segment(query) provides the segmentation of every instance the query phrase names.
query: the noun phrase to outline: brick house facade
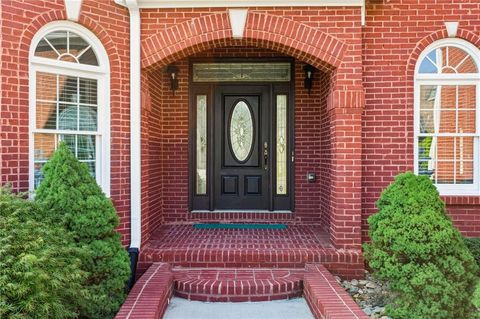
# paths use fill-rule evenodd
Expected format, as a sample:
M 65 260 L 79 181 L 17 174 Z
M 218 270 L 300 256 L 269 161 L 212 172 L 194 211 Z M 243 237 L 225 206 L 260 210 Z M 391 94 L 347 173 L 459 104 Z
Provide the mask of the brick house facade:
M 214 1 L 146 1 L 105 1 L 83 0 L 78 8 L 75 1 L 5 0 L 0 3 L 1 21 L 1 122 L 0 158 L 1 184 L 9 183 L 18 191 L 33 190 L 38 149 L 48 154 L 56 142 L 38 142 L 43 137 L 52 140 L 67 134 L 56 126 L 54 131 L 37 130 L 40 122 L 43 130 L 50 117 L 39 120 L 40 101 L 53 99 L 41 75 L 56 66 L 47 62 L 36 70 L 42 59 L 54 58 L 38 55 L 31 43 L 40 45 L 48 27 L 62 28 L 62 20 L 72 33 L 83 32 L 96 38 L 104 50 L 106 64 L 97 52 L 98 68 L 108 67 L 102 71 L 87 67 L 83 69 L 105 76 L 105 81 L 98 75 L 97 82 L 109 86 L 106 92 L 100 90 L 97 103 L 85 104 L 100 117 L 102 96 L 107 96 L 108 121 L 99 121 L 105 131 L 92 133 L 96 142 L 95 173 L 114 202 L 121 221 L 119 231 L 126 246 L 140 249 L 140 261 L 144 268 L 161 255 L 147 244 L 157 238 L 157 230 L 164 226 L 193 224 L 202 222 L 283 223 L 297 227 L 314 225 L 336 251 L 323 260 L 336 272 L 357 277 L 363 266 L 360 249 L 367 236 L 367 218 L 375 212 L 375 201 L 396 174 L 414 169 L 423 153 L 414 150 L 426 131 L 416 132 L 416 104 L 433 104 L 440 87 L 425 93 L 425 103 L 416 100 L 418 67 L 431 47 L 446 40 L 446 46 L 465 45 L 465 59 L 471 66 L 465 84 L 474 90 L 463 94 L 452 77 L 456 93 L 448 97 L 445 89 L 440 94 L 442 103 L 455 110 L 435 122 L 433 131 L 457 134 L 456 127 L 462 126 L 467 136 L 433 136 L 438 146 L 424 162 L 439 185 L 453 178 L 454 192 L 441 192 L 456 227 L 466 236 L 480 236 L 480 203 L 477 122 L 461 123 L 467 119 L 478 119 L 478 67 L 480 43 L 480 2 L 449 0 L 435 2 L 398 0 L 300 1 L 294 5 L 286 1 L 239 1 L 228 5 Z M 267 61 L 288 61 L 292 65 L 290 77 L 292 117 L 290 123 L 292 144 L 287 159 L 294 158 L 288 177 L 294 195 L 287 209 L 252 209 L 243 201 L 236 209 L 216 210 L 217 197 L 210 193 L 208 210 L 194 210 L 192 197 L 195 143 L 192 133 L 195 129 L 192 101 L 194 83 L 192 71 L 195 60 L 207 63 Z M 177 67 L 178 88 L 171 90 L 171 74 L 166 71 L 171 64 Z M 312 89 L 305 88 L 305 65 L 313 66 Z M 270 196 L 264 199 L 275 204 L 273 171 L 267 182 Z M 212 84 L 204 95 L 214 100 L 216 89 L 221 86 Z M 452 138 L 453 155 L 448 155 L 450 142 L 440 143 L 441 138 Z M 77 82 L 81 87 L 84 71 L 78 69 Z M 56 108 L 61 111 L 63 101 L 57 93 Z M 468 103 L 472 105 L 468 114 L 458 110 Z M 57 92 L 67 85 L 57 77 Z M 207 181 L 221 187 L 214 174 Z M 317 179 L 308 182 L 306 175 L 314 172 Z M 454 63 L 453 52 L 450 63 L 445 57 L 442 66 Z M 423 121 L 437 115 L 419 115 Z M 208 260 L 198 261 L 197 265 L 209 264 Z M 31 96 L 33 84 L 38 95 Z M 36 109 L 37 117 L 32 117 L 32 108 Z M 37 92 L 47 92 L 42 99 Z M 237 88 L 245 84 L 233 83 Z

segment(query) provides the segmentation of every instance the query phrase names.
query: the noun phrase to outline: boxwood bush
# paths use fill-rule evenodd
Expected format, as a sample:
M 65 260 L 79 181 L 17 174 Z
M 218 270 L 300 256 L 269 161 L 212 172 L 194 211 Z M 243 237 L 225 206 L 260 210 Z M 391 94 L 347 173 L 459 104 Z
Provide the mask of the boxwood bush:
M 63 227 L 42 221 L 44 214 L 38 205 L 19 196 L 13 195 L 8 188 L 0 188 L 0 318 L 20 319 L 35 318 L 76 318 L 78 314 L 76 305 L 73 301 L 83 296 L 81 284 L 86 276 L 80 269 L 79 251 L 71 246 L 71 239 Z
M 61 224 L 71 234 L 77 247 L 81 249 L 85 256 L 82 260 L 81 269 L 86 272 L 88 277 L 84 284 L 87 293 L 85 297 L 80 300 L 80 318 L 113 318 L 126 296 L 125 288 L 130 272 L 128 255 L 121 243 L 119 234 L 115 230 L 119 223 L 119 219 L 111 201 L 106 197 L 89 172 L 87 167 L 84 163 L 80 163 L 64 143 L 60 143 L 59 147 L 47 164 L 43 168 L 44 179 L 36 191 L 35 200 L 45 206 L 49 213 L 49 217 L 52 222 Z
M 387 307 L 387 314 L 396 319 L 434 319 L 457 318 L 469 319 L 475 317 L 475 307 L 471 301 L 478 277 L 478 267 L 472 255 L 467 248 L 460 233 L 453 225 L 435 187 L 427 176 L 417 176 L 411 173 L 405 173 L 396 177 L 394 182 L 383 192 L 377 203 L 378 213 L 371 216 L 368 220 L 371 243 L 364 245 L 365 255 L 369 265 L 380 279 L 389 281 L 391 289 L 396 295 L 395 302 Z

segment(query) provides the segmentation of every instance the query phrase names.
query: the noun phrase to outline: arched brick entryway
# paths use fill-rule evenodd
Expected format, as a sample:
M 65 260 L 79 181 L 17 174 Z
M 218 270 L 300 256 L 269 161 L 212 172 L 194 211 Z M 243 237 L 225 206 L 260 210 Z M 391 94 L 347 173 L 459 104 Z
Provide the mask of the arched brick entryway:
M 312 65 L 322 70 L 328 71 L 339 67 L 347 48 L 346 43 L 326 33 L 286 18 L 257 12 L 250 12 L 247 16 L 243 39 L 233 39 L 229 16 L 226 12 L 199 17 L 165 29 L 142 41 L 142 68 L 148 68 L 158 63 L 164 65 L 195 53 L 214 48 L 227 46 L 233 44 L 255 45 L 255 46 L 274 50 L 289 55 Z
M 349 43 L 310 26 L 282 17 L 261 12 L 251 11 L 247 16 L 243 39 L 233 38 L 228 12 L 217 13 L 200 16 L 163 29 L 143 40 L 142 45 L 142 67 L 146 73 L 158 70 L 148 81 L 156 81 L 162 76 L 161 67 L 204 51 L 231 46 L 247 46 L 272 50 L 295 58 L 300 61 L 310 64 L 322 71 L 324 75 L 322 80 L 327 98 L 326 107 L 329 125 L 328 129 L 330 166 L 327 174 L 331 182 L 325 191 L 329 197 L 328 209 L 329 213 L 328 227 L 331 239 L 337 248 L 359 249 L 361 244 L 361 121 L 364 99 L 361 81 L 361 65 L 360 61 L 361 47 L 355 42 Z

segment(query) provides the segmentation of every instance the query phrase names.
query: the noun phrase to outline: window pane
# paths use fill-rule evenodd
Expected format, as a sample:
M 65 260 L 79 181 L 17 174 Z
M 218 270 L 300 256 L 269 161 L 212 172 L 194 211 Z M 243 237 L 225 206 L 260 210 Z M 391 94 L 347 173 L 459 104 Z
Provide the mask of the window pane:
M 444 85 L 446 86 L 439 86 L 440 94 L 440 102 L 441 102 L 439 107 L 442 109 L 455 109 L 456 107 L 456 102 L 457 100 L 456 96 L 457 92 L 457 87 L 455 86 L 450 86 Z
M 69 32 L 69 53 L 73 55 L 73 56 L 77 56 L 90 45 L 81 37 L 73 32 Z
M 461 161 L 457 163 L 456 170 L 456 184 L 473 184 L 473 161 Z
M 56 129 L 57 110 L 56 105 L 58 105 L 54 102 L 46 103 L 48 102 L 37 102 L 36 107 L 36 128 L 41 129 Z
M 95 160 L 95 136 L 91 135 L 77 135 L 77 156 L 79 160 Z
M 57 83 L 56 75 L 41 72 L 37 72 L 36 77 L 36 98 L 42 100 L 53 101 L 57 101 L 57 87 L 56 83 Z
M 474 157 L 474 137 L 467 137 L 461 136 L 455 138 L 456 148 L 456 160 L 459 161 L 473 161 Z
M 436 137 L 437 143 L 437 160 L 442 161 L 453 161 L 454 157 L 455 148 L 454 137 Z
M 82 105 L 78 106 L 80 107 L 79 130 L 86 131 L 96 131 L 97 127 L 97 108 L 94 106 Z
M 55 150 L 55 134 L 45 134 L 36 133 L 34 136 L 34 161 L 47 161 L 52 155 Z
M 438 69 L 436 65 L 436 56 L 435 51 L 431 51 L 427 56 L 421 63 L 419 71 L 421 73 L 438 73 Z
M 58 77 L 59 85 L 59 101 L 64 102 L 77 103 L 78 101 L 78 79 L 77 77 L 67 76 L 60 76 Z
M 438 112 L 434 112 L 434 110 L 428 110 L 426 111 L 420 111 L 420 133 L 434 133 L 435 131 L 435 119 L 434 114 Z
M 427 136 L 429 137 L 419 137 L 418 140 L 418 148 L 419 160 L 425 161 L 426 160 L 430 160 L 434 158 L 435 156 L 435 146 L 433 141 L 433 137 Z
M 280 195 L 287 194 L 287 135 L 287 95 L 277 95 L 276 116 L 276 193 Z
M 422 85 L 420 88 L 420 109 L 433 109 L 435 105 L 435 102 L 437 90 L 437 86 L 427 85 Z
M 35 51 L 35 56 L 53 59 L 57 59 L 59 56 L 57 53 L 49 43 L 44 39 L 42 39 L 37 46 L 36 50 Z
M 42 169 L 45 164 L 45 162 L 37 162 L 39 163 L 34 163 L 34 189 L 35 189 L 39 186 L 41 181 L 43 180 L 44 176 L 42 172 Z
M 98 66 L 99 64 L 97 60 L 97 58 L 92 48 L 91 48 L 87 50 L 78 58 L 80 64 L 85 64 L 89 65 Z
M 207 95 L 197 95 L 196 100 L 197 107 L 196 110 L 196 114 L 197 118 L 196 123 L 196 194 L 207 194 Z
M 55 31 L 46 35 L 45 39 L 54 47 L 59 54 L 63 54 L 68 52 L 67 47 L 67 32 L 65 31 Z
M 61 130 L 77 130 L 77 115 L 78 110 L 76 105 L 69 104 L 65 104 L 61 103 L 60 105 L 59 103 L 59 112 L 58 121 L 59 127 L 57 127 Z
M 475 129 L 476 121 L 475 116 L 476 112 L 473 110 L 469 110 L 467 111 L 458 111 L 458 133 L 475 133 Z
M 97 80 L 93 79 L 80 78 L 79 87 L 80 103 L 91 104 L 97 104 Z
M 60 135 L 59 136 L 59 140 L 65 143 L 75 156 L 77 156 L 76 147 L 76 135 L 70 134 L 62 134 Z
M 476 107 L 476 86 L 472 85 L 467 85 L 463 86 L 458 86 L 458 107 L 464 109 L 475 109 Z
M 436 183 L 439 184 L 455 184 L 454 174 L 454 170 L 455 164 L 453 161 L 439 161 L 437 162 L 436 173 Z
M 438 131 L 437 129 L 437 132 L 444 133 L 455 133 L 456 131 L 456 111 L 454 110 L 443 110 L 439 112 L 435 112 L 438 116 L 440 119 L 440 126 Z

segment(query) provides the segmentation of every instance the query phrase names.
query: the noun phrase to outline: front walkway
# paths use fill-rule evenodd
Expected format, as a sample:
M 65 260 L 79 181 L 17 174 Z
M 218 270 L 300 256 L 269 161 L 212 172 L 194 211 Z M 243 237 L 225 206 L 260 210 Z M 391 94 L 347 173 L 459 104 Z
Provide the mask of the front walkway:
M 318 226 L 308 226 L 288 225 L 287 229 L 195 229 L 193 225 L 166 225 L 158 228 L 143 248 L 140 255 L 138 268 L 140 273 L 144 272 L 153 262 L 165 262 L 177 266 L 202 268 L 200 267 L 215 268 L 229 267 L 244 268 L 304 268 L 306 263 L 321 263 L 332 272 L 347 278 L 359 277 L 363 275 L 364 266 L 361 251 L 355 250 L 336 249 L 329 240 L 330 235 Z

